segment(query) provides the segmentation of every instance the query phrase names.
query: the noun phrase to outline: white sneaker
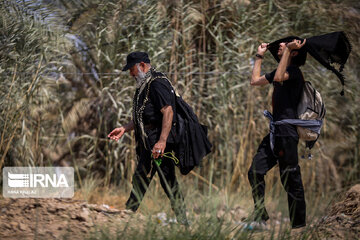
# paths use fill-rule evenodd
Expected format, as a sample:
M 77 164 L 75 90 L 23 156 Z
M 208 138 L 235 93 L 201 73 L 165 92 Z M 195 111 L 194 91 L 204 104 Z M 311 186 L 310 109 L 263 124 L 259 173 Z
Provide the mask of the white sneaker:
M 267 230 L 267 225 L 265 221 L 253 221 L 249 222 L 240 222 L 239 225 L 240 226 L 242 230 L 247 231 L 265 230 Z

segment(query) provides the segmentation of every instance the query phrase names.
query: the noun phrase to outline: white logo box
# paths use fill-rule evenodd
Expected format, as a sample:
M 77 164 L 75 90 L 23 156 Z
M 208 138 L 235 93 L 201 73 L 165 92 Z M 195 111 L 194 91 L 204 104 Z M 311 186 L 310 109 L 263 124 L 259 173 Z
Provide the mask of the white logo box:
M 3 196 L 6 198 L 72 198 L 74 194 L 74 171 L 73 167 L 3 167 Z

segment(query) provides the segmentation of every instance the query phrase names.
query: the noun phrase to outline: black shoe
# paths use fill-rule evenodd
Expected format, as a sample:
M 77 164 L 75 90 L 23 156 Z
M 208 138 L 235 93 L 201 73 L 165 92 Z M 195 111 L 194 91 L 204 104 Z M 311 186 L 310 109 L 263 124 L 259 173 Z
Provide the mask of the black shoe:
M 297 229 L 302 228 L 306 226 L 306 223 L 303 224 L 295 225 L 292 226 L 292 229 Z

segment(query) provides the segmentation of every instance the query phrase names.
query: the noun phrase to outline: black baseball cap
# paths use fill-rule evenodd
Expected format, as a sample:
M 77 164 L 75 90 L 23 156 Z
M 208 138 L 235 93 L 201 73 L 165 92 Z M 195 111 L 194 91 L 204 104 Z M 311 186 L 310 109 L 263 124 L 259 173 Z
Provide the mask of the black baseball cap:
M 126 64 L 122 71 L 126 71 L 132 67 L 137 63 L 143 62 L 146 63 L 150 63 L 150 60 L 148 54 L 145 52 L 131 52 L 127 57 Z

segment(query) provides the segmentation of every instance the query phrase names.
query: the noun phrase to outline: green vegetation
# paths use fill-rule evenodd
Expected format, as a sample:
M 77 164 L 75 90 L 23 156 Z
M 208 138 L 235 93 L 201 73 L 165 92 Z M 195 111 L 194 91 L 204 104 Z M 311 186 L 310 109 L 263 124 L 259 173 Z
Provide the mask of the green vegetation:
M 134 138 L 130 133 L 118 142 L 110 142 L 106 136 L 113 128 L 130 120 L 134 81 L 128 74 L 120 72 L 127 54 L 135 50 L 147 51 L 151 57 L 152 63 L 158 70 L 166 72 L 185 100 L 193 106 L 202 123 L 208 125 L 210 138 L 214 147 L 212 153 L 204 159 L 202 166 L 183 179 L 183 185 L 190 184 L 200 196 L 209 197 L 218 194 L 217 189 L 249 199 L 250 189 L 247 179 L 247 171 L 258 144 L 268 130 L 268 123 L 261 110 L 271 109 L 271 87 L 253 88 L 249 85 L 253 57 L 260 42 L 269 42 L 288 35 L 307 37 L 335 31 L 345 31 L 352 42 L 353 50 L 344 71 L 346 77 L 345 96 L 340 96 L 341 86 L 335 75 L 326 70 L 310 57 L 303 69 L 305 79 L 311 81 L 322 94 L 327 108 L 326 121 L 320 139 L 312 151 L 313 160 L 302 159 L 300 164 L 308 200 L 320 208 L 308 211 L 320 211 L 334 194 L 359 181 L 360 173 L 360 121 L 357 115 L 360 111 L 359 80 L 360 3 L 356 1 L 323 0 L 319 1 L 254 0 L 211 0 L 177 1 L 163 0 L 125 1 L 119 0 L 99 1 L 95 0 L 35 1 L 5 0 L 0 6 L 0 80 L 2 84 L 0 92 L 0 166 L 31 166 L 69 165 L 75 167 L 79 188 L 87 189 L 93 178 L 102 180 L 101 187 L 128 186 L 136 163 Z M 283 193 L 276 168 L 267 177 L 267 186 L 272 189 L 269 198 Z M 277 65 L 268 52 L 263 71 L 270 71 Z M 173 239 L 180 236 L 169 231 L 154 236 L 164 235 L 164 239 Z M 215 227 L 208 234 L 215 234 L 217 238 L 223 238 L 226 234 Z M 207 239 L 203 236 L 187 235 L 183 238 Z M 144 233 L 161 230 L 149 226 Z M 305 152 L 303 142 L 299 150 L 299 156 Z M 197 197 L 189 192 L 187 197 Z

